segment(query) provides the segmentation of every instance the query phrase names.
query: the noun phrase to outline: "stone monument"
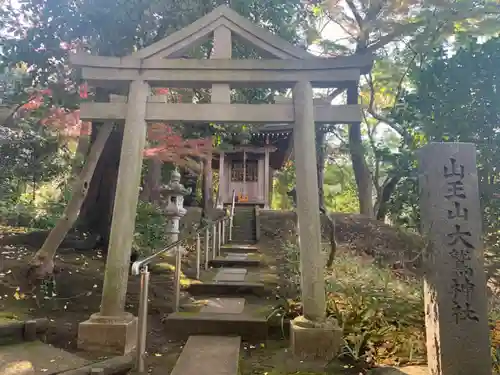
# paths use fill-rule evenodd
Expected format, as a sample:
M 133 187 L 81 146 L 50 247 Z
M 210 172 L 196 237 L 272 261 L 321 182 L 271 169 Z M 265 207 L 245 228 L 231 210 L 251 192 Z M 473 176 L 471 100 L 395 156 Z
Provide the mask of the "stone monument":
M 419 157 L 419 174 L 422 230 L 428 241 L 428 245 L 425 250 L 425 266 L 424 293 L 428 362 L 431 375 L 491 375 L 491 364 L 488 323 L 486 284 L 483 260 L 483 247 L 481 241 L 481 218 L 476 163 L 476 152 L 474 144 L 466 143 L 430 143 L 421 149 Z

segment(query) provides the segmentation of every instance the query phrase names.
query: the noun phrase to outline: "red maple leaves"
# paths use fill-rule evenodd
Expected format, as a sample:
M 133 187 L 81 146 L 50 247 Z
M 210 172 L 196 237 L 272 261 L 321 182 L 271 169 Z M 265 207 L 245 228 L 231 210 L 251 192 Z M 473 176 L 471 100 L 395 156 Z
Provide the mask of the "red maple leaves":
M 89 122 L 82 122 L 80 119 L 80 110 L 69 110 L 61 107 L 51 106 L 43 109 L 46 111 L 42 114 L 43 117 L 40 121 L 41 124 L 57 131 L 61 136 L 69 138 L 77 138 L 82 135 L 90 135 L 91 125 Z M 51 97 L 52 93 L 51 89 L 40 90 L 34 91 L 26 102 L 18 110 L 17 116 L 24 117 L 37 110 L 42 108 L 46 101 L 46 99 Z
M 173 130 L 172 126 L 168 124 L 157 123 L 149 126 L 147 135 L 149 142 L 152 146 L 144 150 L 144 157 L 157 159 L 166 162 L 170 162 L 182 167 L 197 169 L 197 159 L 210 160 L 212 152 L 212 141 L 211 137 L 199 139 L 185 139 Z M 80 121 L 80 110 L 70 110 L 60 107 L 52 106 L 47 109 L 39 123 L 56 131 L 64 137 L 76 139 L 81 136 L 86 136 L 90 135 L 92 127 L 90 122 Z M 51 89 L 34 91 L 26 103 L 19 108 L 18 113 L 21 117 L 41 108 L 46 102 L 46 98 L 52 95 Z M 168 95 L 170 100 L 178 102 L 182 100 L 181 95 L 166 88 L 156 89 L 155 95 Z M 84 84 L 79 87 L 80 98 L 88 98 L 88 87 Z
M 197 139 L 185 139 L 174 131 L 173 127 L 169 124 L 155 123 L 148 128 L 148 140 L 157 146 L 146 149 L 144 153 L 144 158 L 153 158 L 167 162 L 171 162 L 179 166 L 195 170 L 199 170 L 198 159 L 210 160 L 212 153 L 212 137 Z M 157 95 L 163 95 L 167 96 L 167 101 L 181 103 L 183 98 L 181 92 L 168 89 L 169 88 L 156 88 L 154 92 Z
M 212 141 L 211 137 L 199 139 L 184 139 L 174 131 L 170 125 L 158 123 L 150 126 L 148 130 L 148 140 L 158 145 L 147 149 L 144 152 L 144 158 L 154 158 L 163 161 L 171 162 L 179 166 L 195 168 L 196 159 L 201 159 L 206 160 L 211 158 L 212 148 Z

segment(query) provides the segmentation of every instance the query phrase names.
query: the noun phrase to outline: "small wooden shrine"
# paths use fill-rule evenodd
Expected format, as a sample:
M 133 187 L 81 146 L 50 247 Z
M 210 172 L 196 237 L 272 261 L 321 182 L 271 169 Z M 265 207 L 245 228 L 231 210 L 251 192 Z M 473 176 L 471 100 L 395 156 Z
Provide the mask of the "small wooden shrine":
M 251 134 L 247 142 L 235 144 L 231 147 L 218 151 L 212 166 L 219 172 L 219 188 L 217 200 L 218 207 L 231 203 L 234 190 L 237 204 L 245 204 L 258 205 L 266 208 L 269 207 L 272 195 L 272 178 L 274 171 L 279 170 L 290 156 L 292 149 L 291 126 L 276 124 L 262 126 Z

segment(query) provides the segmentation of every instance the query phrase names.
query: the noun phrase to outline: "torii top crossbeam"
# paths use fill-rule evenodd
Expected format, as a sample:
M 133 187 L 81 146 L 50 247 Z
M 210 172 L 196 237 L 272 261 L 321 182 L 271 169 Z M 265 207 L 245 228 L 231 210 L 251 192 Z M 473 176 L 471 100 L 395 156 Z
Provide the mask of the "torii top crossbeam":
M 74 66 L 82 69 L 82 78 L 92 86 L 104 87 L 126 94 L 132 81 L 145 81 L 151 87 L 192 88 L 212 88 L 212 104 L 173 104 L 148 102 L 145 121 L 194 121 L 278 123 L 293 123 L 293 106 L 289 104 L 267 105 L 230 104 L 230 89 L 243 87 L 291 88 L 299 81 L 309 81 L 313 87 L 326 88 L 344 88 L 357 83 L 361 74 L 368 73 L 374 61 L 371 55 L 358 55 L 330 58 L 317 57 L 302 49 L 255 25 L 228 7 L 223 5 L 181 30 L 157 42 L 126 57 L 105 57 L 79 53 L 71 56 L 71 61 Z M 360 121 L 361 115 L 359 107 L 355 104 L 348 106 L 317 105 L 315 109 L 315 122 L 334 123 L 348 123 Z M 82 103 L 81 115 L 84 120 L 123 120 L 126 112 L 126 103 Z M 266 59 L 231 60 L 232 36 L 256 47 Z M 206 41 L 210 37 L 214 37 L 214 48 L 210 60 L 180 59 L 186 51 Z

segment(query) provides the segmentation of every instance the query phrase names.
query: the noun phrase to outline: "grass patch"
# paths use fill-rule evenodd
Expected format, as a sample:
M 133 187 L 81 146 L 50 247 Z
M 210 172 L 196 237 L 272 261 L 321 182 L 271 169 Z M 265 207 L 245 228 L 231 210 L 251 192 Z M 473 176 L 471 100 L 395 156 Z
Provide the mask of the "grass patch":
M 327 294 L 327 316 L 337 320 L 343 330 L 344 344 L 339 360 L 361 370 L 382 364 L 393 366 L 422 364 L 426 362 L 425 322 L 422 280 L 410 274 L 382 267 L 371 258 L 342 251 L 337 255 L 331 271 L 327 271 L 325 275 Z M 499 372 L 500 368 L 500 299 L 491 297 L 489 309 L 491 344 L 491 351 L 494 371 Z M 290 280 L 296 280 L 291 289 L 300 290 L 299 265 L 298 249 L 294 244 L 286 243 L 282 249 L 287 260 L 287 275 Z M 283 319 L 292 319 L 303 313 L 300 299 L 287 299 L 281 307 Z
M 332 270 L 325 273 L 327 297 L 327 317 L 337 320 L 343 331 L 344 343 L 339 359 L 348 365 L 363 370 L 376 364 L 397 365 L 409 363 L 417 364 L 425 361 L 425 331 L 423 294 L 420 280 L 411 277 L 397 276 L 389 269 L 383 269 L 370 258 L 359 256 L 342 251 L 335 259 Z M 299 253 L 296 245 L 288 243 L 283 247 L 287 261 L 287 272 L 290 280 L 296 280 L 292 288 L 300 291 L 299 263 Z M 292 319 L 302 314 L 301 302 L 297 299 L 287 299 L 284 304 L 282 313 L 284 319 Z

